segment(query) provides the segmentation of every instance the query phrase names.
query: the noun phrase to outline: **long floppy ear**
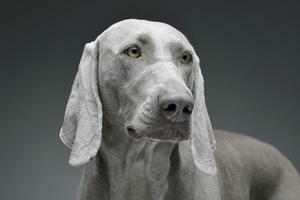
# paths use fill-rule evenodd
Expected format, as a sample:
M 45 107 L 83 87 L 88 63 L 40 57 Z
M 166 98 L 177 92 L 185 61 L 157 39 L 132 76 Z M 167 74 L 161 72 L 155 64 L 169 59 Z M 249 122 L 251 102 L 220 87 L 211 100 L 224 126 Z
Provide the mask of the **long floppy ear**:
M 209 117 L 207 111 L 205 102 L 204 87 L 204 81 L 200 70 L 200 66 L 198 64 L 194 69 L 194 79 L 192 92 L 195 99 L 195 103 L 192 115 L 191 132 L 191 136 L 190 143 L 194 162 L 197 168 L 207 174 L 211 175 L 215 175 L 217 172 L 213 151 L 215 147 L 215 141 L 212 128 Z
M 63 124 L 60 133 L 60 137 L 63 143 L 72 149 L 69 160 L 69 164 L 73 166 L 78 166 L 86 163 L 97 154 L 100 146 L 102 133 L 101 134 L 102 126 L 102 105 L 99 97 L 97 65 L 98 67 L 98 42 L 96 41 L 86 44 L 84 48 L 78 71 L 75 78 L 67 105 Z

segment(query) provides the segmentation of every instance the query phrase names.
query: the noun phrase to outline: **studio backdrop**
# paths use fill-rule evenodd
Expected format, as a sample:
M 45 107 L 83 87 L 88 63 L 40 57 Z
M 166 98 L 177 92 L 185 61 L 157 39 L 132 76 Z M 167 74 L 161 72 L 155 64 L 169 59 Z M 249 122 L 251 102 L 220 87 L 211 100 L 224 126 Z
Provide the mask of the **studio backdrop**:
M 17 199 L 29 200 L 38 199 L 48 200 L 61 199 L 74 199 L 81 174 L 81 168 L 74 168 L 68 165 L 69 150 L 60 141 L 58 136 L 73 80 L 78 67 L 84 44 L 93 40 L 110 25 L 118 21 L 129 18 L 146 19 L 168 23 L 183 32 L 190 40 L 200 58 L 202 71 L 205 80 L 206 104 L 214 128 L 232 131 L 250 135 L 273 145 L 286 155 L 294 164 L 300 170 L 300 135 L 299 131 L 300 73 L 299 61 L 300 49 L 300 22 L 299 5 L 273 1 L 269 3 L 237 3 L 233 4 L 222 2 L 205 3 L 200 1 L 173 1 L 85 1 L 30 1 L 2 3 L 0 14 L 1 29 L 0 76 L 1 97 L 0 102 L 0 158 L 1 162 L 0 169 L 1 184 L 0 199 L 12 200 Z

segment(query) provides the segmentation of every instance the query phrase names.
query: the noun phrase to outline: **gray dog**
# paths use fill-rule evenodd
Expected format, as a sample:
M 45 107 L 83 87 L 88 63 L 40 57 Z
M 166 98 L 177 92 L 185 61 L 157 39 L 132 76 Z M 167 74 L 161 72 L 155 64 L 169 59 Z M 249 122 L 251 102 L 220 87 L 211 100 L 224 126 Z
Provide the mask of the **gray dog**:
M 199 60 L 193 48 L 184 35 L 174 28 L 163 23 L 129 19 L 116 23 L 103 32 L 95 41 L 86 44 L 67 106 L 60 136 L 63 142 L 72 149 L 69 162 L 73 167 L 85 164 L 82 178 L 77 196 L 78 200 L 244 200 L 300 200 L 300 176 L 290 162 L 272 146 L 249 137 L 226 132 L 217 131 L 213 132 L 205 104 L 203 79 L 199 65 Z

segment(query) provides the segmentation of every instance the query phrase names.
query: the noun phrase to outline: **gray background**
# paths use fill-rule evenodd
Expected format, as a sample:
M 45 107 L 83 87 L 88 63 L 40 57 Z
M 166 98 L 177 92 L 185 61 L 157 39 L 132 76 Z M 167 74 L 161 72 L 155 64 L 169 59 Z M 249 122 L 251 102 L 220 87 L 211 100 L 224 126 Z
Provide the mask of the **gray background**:
M 299 130 L 300 96 L 299 62 L 300 8 L 297 4 L 280 3 L 278 0 L 271 3 L 234 3 L 214 2 L 210 4 L 190 1 L 122 1 L 118 2 L 108 1 L 89 2 L 45 1 L 28 1 L 18 2 L 11 0 L 9 4 L 4 2 L 0 7 L 1 44 L 0 75 L 1 98 L 0 111 L 0 161 L 0 174 L 1 180 L 0 199 L 6 200 L 21 199 L 25 200 L 41 199 L 45 200 L 64 199 L 73 199 L 79 182 L 81 168 L 73 168 L 67 165 L 69 150 L 59 140 L 58 134 L 62 121 L 65 107 L 81 55 L 84 43 L 91 41 L 111 24 L 125 18 L 144 18 L 169 23 L 183 32 L 190 40 L 201 59 L 201 66 L 206 82 L 207 105 L 213 126 L 217 128 L 245 133 L 272 144 L 289 157 L 298 169 L 300 168 L 299 146 L 300 142 Z

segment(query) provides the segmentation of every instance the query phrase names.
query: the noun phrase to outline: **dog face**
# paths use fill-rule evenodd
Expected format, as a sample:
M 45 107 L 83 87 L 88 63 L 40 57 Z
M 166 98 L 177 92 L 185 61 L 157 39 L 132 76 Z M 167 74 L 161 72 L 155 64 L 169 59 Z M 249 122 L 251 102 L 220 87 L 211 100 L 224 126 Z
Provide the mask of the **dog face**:
M 156 22 L 123 21 L 104 32 L 99 43 L 99 65 L 98 67 L 101 99 L 103 106 L 104 115 L 117 112 L 123 118 L 125 131 L 129 136 L 138 139 L 144 137 L 153 139 L 176 141 L 184 139 L 188 139 L 190 131 L 190 118 L 194 104 L 194 100 L 191 90 L 193 79 L 193 69 L 199 61 L 192 47 L 186 38 L 179 31 L 168 25 Z

